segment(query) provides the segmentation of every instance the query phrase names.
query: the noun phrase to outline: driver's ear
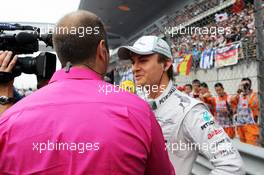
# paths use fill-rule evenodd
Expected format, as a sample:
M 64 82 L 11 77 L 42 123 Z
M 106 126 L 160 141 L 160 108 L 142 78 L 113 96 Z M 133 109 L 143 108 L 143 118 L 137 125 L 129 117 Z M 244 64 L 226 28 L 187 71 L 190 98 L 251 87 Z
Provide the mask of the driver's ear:
M 165 62 L 163 68 L 164 71 L 167 71 L 170 67 L 172 64 L 172 62 L 173 61 L 169 60 Z

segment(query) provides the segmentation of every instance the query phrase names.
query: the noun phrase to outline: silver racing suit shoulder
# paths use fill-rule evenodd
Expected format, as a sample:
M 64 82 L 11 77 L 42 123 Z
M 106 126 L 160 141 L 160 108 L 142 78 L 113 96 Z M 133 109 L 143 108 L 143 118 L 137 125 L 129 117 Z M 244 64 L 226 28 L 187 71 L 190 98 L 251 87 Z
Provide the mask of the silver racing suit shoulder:
M 152 108 L 159 123 L 162 129 L 163 134 L 166 141 L 166 145 L 170 143 L 170 147 L 168 151 L 170 158 L 175 168 L 177 174 L 182 175 L 189 174 L 198 152 L 204 155 L 212 164 L 214 168 L 211 172 L 212 175 L 228 174 L 245 174 L 243 168 L 243 162 L 237 150 L 233 146 L 230 140 L 221 127 L 216 124 L 206 105 L 199 101 L 177 90 L 173 83 L 169 82 L 168 86 L 158 98 L 153 100 L 145 97 L 144 98 Z M 172 150 L 171 145 L 177 143 L 179 147 L 180 142 L 186 144 L 190 143 L 187 150 Z
M 231 175 L 242 175 L 246 173 L 243 167 L 243 162 L 237 150 L 233 145 L 231 139 L 228 137 L 223 128 L 216 124 L 212 115 L 204 105 L 198 104 L 191 109 L 186 116 L 183 122 L 182 128 L 182 132 L 184 133 L 185 138 L 191 142 L 195 148 L 211 162 L 214 167 L 210 174 L 213 175 L 218 175 L 222 174 Z

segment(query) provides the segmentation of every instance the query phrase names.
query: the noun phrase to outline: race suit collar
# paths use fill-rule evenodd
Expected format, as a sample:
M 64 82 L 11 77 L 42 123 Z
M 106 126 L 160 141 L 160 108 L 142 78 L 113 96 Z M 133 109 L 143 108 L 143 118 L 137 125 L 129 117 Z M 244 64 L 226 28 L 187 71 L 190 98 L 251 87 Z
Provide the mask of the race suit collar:
M 166 88 L 162 93 L 160 96 L 155 99 L 147 98 L 147 101 L 153 110 L 155 110 L 167 100 L 172 94 L 172 93 L 176 91 L 176 87 L 173 86 L 173 82 L 170 80 L 167 87 Z

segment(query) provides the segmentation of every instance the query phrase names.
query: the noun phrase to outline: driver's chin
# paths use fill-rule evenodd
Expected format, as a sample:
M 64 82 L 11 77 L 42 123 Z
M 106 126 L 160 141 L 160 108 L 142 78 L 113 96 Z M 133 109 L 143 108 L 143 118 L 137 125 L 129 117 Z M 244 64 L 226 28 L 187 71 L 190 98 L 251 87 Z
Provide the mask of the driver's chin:
M 143 76 L 138 79 L 135 79 L 135 82 L 136 86 L 145 86 L 146 82 L 146 78 Z
M 147 83 L 143 80 L 142 79 L 135 81 L 137 87 L 138 86 L 144 87 L 146 84 Z

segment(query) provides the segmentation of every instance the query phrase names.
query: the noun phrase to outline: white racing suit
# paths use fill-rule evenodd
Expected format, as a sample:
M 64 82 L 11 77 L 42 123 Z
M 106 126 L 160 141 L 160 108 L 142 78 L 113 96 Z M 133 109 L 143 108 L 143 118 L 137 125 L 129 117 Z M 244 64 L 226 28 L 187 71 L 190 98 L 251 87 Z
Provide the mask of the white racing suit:
M 213 175 L 236 175 L 245 174 L 242 160 L 237 150 L 233 147 L 229 138 L 221 127 L 215 123 L 213 117 L 203 103 L 180 92 L 174 87 L 172 81 L 170 81 L 167 87 L 159 97 L 154 100 L 147 99 L 146 95 L 141 95 L 142 98 L 148 102 L 151 106 L 162 129 L 166 143 L 166 147 L 168 151 L 170 159 L 175 169 L 176 175 L 188 175 L 190 174 L 195 160 L 199 152 L 207 158 L 212 164 L 214 168 L 210 174 Z

